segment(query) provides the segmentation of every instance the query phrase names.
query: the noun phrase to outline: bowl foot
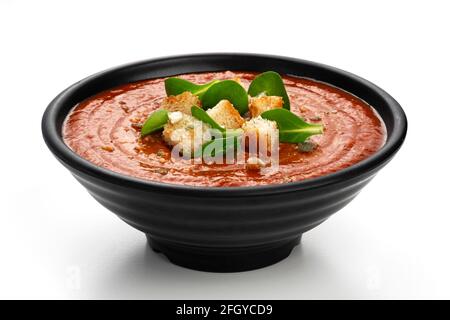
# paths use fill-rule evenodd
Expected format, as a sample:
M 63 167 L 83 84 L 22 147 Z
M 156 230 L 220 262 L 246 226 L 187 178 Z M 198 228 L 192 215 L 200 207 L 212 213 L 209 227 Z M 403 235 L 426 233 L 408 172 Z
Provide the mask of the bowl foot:
M 154 238 L 150 235 L 146 234 L 150 246 L 155 252 L 163 254 L 174 264 L 191 269 L 212 272 L 236 272 L 252 270 L 268 266 L 278 262 L 289 256 L 293 248 L 300 243 L 301 235 L 291 239 L 283 241 L 259 246 L 238 248 L 214 248 L 190 246 L 178 244 Z

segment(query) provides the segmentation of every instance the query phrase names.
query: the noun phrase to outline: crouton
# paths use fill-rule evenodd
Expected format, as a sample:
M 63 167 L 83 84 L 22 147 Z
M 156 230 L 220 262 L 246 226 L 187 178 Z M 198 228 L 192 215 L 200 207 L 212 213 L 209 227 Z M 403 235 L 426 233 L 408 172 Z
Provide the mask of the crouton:
M 269 164 L 267 162 L 257 157 L 249 157 L 246 162 L 246 168 L 249 170 L 259 170 L 264 167 L 265 167 Z
M 168 115 L 169 122 L 172 124 L 175 124 L 183 119 L 183 113 L 179 111 L 175 111 L 177 112 L 169 112 Z
M 207 124 L 200 121 L 191 116 L 178 111 L 179 112 L 170 112 L 168 115 L 169 121 L 164 127 L 163 133 L 162 135 L 165 142 L 172 146 L 177 146 L 177 150 L 184 156 L 189 156 L 194 154 L 206 142 L 211 140 L 211 136 L 210 131 L 211 127 Z
M 170 96 L 163 99 L 161 106 L 162 108 L 168 110 L 166 111 L 174 112 L 178 111 L 191 116 L 191 106 L 200 106 L 201 103 L 198 97 L 194 95 L 190 92 L 187 91 L 175 96 Z
M 228 100 L 221 100 L 217 105 L 212 108 L 207 110 L 208 115 L 220 125 L 227 129 L 236 129 L 240 128 L 243 124 L 244 120 L 239 113 Z
M 258 116 L 262 113 L 269 110 L 283 107 L 283 98 L 278 96 L 262 96 L 258 97 L 251 97 L 249 102 L 249 108 L 251 115 L 253 118 Z
M 246 137 L 248 138 L 249 142 L 249 147 L 251 147 L 253 142 L 260 146 L 266 146 L 267 150 L 271 150 L 272 143 L 273 139 L 278 139 L 278 131 L 276 122 L 270 120 L 264 119 L 259 116 L 246 121 L 243 125 L 242 128 Z
M 235 77 L 230 80 L 232 80 L 236 82 L 246 89 L 243 84 L 240 77 Z

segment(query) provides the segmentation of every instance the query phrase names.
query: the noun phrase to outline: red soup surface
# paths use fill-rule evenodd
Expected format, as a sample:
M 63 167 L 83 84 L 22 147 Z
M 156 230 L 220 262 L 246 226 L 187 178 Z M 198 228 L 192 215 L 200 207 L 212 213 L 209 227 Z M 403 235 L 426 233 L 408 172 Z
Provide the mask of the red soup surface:
M 141 139 L 137 124 L 143 123 L 151 112 L 159 108 L 162 100 L 165 96 L 164 78 L 141 81 L 121 86 L 98 94 L 78 104 L 67 117 L 63 129 L 63 136 L 66 143 L 71 149 L 82 157 L 99 166 L 122 174 L 148 180 L 174 184 L 217 187 L 226 186 L 248 186 L 277 184 L 313 178 L 329 174 L 350 166 L 368 157 L 382 147 L 386 138 L 386 132 L 384 124 L 373 108 L 359 98 L 332 86 L 308 79 L 282 76 L 290 99 L 292 112 L 312 123 L 322 123 L 325 129 L 324 134 L 310 137 L 319 146 L 311 152 L 299 152 L 297 144 L 280 143 L 279 158 L 279 169 L 264 175 L 260 171 L 248 170 L 243 165 L 194 163 L 189 161 L 171 161 L 171 148 L 163 141 L 160 133 L 156 133 Z M 226 79 L 239 78 L 246 89 L 256 74 L 251 72 L 217 72 L 180 75 L 179 77 L 198 83 L 202 83 L 217 79 Z

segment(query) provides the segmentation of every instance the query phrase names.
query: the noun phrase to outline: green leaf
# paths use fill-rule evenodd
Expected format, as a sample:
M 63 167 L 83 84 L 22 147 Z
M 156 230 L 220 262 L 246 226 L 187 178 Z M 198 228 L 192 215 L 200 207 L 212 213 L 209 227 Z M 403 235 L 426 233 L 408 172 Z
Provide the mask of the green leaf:
M 286 91 L 283 81 L 281 77 L 277 72 L 272 71 L 268 71 L 257 75 L 251 83 L 248 90 L 248 94 L 253 97 L 263 94 L 270 96 L 279 96 L 283 98 L 283 108 L 290 110 L 290 104 L 289 97 Z
M 265 119 L 275 121 L 277 124 L 279 131 L 279 136 L 280 142 L 296 143 L 300 143 L 304 142 L 309 137 L 313 135 L 322 134 L 323 132 L 323 126 L 320 124 L 310 124 L 306 122 L 296 115 L 289 111 L 285 109 L 274 109 L 262 113 L 261 117 Z
M 206 111 L 196 106 L 192 106 L 191 108 L 191 112 L 192 116 L 205 123 L 210 125 L 213 128 L 223 132 L 225 129 L 219 125 L 216 121 L 212 119 Z
M 163 128 L 164 126 L 168 121 L 168 111 L 163 109 L 161 109 L 152 113 L 146 121 L 143 126 L 141 130 L 141 136 L 145 136 L 159 130 Z
M 215 106 L 219 102 L 224 99 L 230 101 L 240 114 L 243 114 L 248 111 L 248 96 L 244 88 L 240 84 L 233 80 L 224 80 L 214 84 L 206 91 L 201 99 L 203 107 L 207 109 Z
M 196 84 L 184 79 L 173 77 L 165 80 L 165 88 L 167 96 L 172 96 L 180 94 L 184 92 L 188 91 L 197 96 L 201 99 L 204 93 L 213 85 L 220 80 L 215 80 L 205 84 L 200 85 Z
M 225 156 L 229 152 L 239 150 L 241 145 L 241 138 L 243 133 L 243 129 L 230 129 L 220 132 L 221 136 L 217 138 L 207 142 L 202 146 L 202 155 L 209 157 L 216 157 Z

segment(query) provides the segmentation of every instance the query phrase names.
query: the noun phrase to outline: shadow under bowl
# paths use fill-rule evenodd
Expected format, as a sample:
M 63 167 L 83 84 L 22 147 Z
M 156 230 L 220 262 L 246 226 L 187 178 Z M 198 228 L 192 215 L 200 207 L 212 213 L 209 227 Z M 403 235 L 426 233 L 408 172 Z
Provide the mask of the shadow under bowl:
M 47 107 L 42 120 L 42 131 L 46 144 L 56 157 L 90 193 L 95 199 L 130 225 L 146 234 L 150 245 L 156 251 L 165 254 L 173 263 L 193 269 L 218 272 L 231 272 L 249 270 L 263 267 L 285 259 L 300 241 L 302 234 L 320 224 L 351 201 L 382 167 L 388 163 L 403 143 L 407 129 L 407 120 L 401 107 L 390 95 L 370 82 L 350 73 L 328 66 L 308 61 L 284 57 L 254 54 L 196 54 L 155 59 L 129 64 L 101 72 L 79 81 L 62 92 Z M 62 129 L 64 120 L 75 104 L 102 91 L 127 83 L 152 78 L 166 77 L 184 73 L 221 71 L 225 70 L 265 71 L 273 70 L 283 74 L 310 78 L 330 84 L 353 94 L 368 103 L 377 110 L 386 125 L 387 141 L 381 149 L 366 159 L 340 171 L 317 178 L 283 184 L 252 187 L 231 187 L 215 188 L 175 185 L 143 180 L 120 174 L 97 166 L 77 155 L 63 142 Z

